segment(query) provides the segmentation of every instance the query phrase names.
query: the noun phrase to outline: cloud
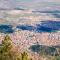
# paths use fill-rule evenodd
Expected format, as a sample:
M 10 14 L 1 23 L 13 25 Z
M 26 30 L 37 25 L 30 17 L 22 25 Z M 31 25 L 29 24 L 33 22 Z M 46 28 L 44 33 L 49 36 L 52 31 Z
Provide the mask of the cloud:
M 47 6 L 52 6 L 50 7 L 55 6 L 60 6 L 60 0 L 0 0 L 0 9 L 10 9 L 21 8 L 22 6 L 22 8 L 35 9 L 37 8 L 40 9 L 40 7 L 44 7 L 43 8 Z
M 16 2 L 13 0 L 1 0 L 0 3 L 0 9 L 14 9 L 16 5 Z

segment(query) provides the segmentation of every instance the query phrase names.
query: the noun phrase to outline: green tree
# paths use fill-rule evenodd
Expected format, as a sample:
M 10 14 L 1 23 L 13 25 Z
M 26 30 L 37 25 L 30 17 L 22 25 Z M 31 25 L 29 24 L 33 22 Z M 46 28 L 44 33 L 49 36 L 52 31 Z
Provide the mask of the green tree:
M 13 51 L 12 51 L 14 46 L 10 37 L 9 38 L 9 34 L 8 36 L 7 34 L 2 42 L 1 46 L 0 47 L 0 60 L 18 60 L 19 59 L 18 54 Z
M 12 47 L 13 49 L 13 44 L 11 38 L 10 39 L 9 35 L 6 35 L 3 41 L 2 40 L 2 45 L 1 50 L 5 51 L 3 52 L 7 52 L 11 51 Z
M 21 52 L 20 60 L 33 60 L 28 56 L 27 52 L 23 52 L 22 54 Z

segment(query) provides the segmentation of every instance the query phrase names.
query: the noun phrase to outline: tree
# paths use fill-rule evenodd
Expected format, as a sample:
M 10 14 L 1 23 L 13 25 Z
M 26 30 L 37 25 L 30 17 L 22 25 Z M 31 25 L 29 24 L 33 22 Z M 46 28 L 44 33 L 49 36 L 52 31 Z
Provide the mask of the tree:
M 23 52 L 22 54 L 21 52 L 20 60 L 33 60 L 28 56 L 27 52 Z
M 6 35 L 3 41 L 2 42 L 0 49 L 0 60 L 18 60 L 18 54 L 13 51 L 12 51 L 14 46 L 10 37 L 8 36 L 10 35 Z
M 2 42 L 2 49 L 4 52 L 8 52 L 11 51 L 12 47 L 13 49 L 13 44 L 11 38 L 10 39 L 9 35 L 6 35 L 3 41 Z

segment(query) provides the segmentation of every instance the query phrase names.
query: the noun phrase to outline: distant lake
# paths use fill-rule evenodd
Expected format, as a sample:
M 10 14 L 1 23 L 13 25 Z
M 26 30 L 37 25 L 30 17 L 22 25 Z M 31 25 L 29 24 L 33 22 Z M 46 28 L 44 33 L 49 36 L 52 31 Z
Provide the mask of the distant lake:
M 52 32 L 56 32 L 60 30 L 60 21 L 52 21 L 48 20 L 46 21 L 39 21 L 42 23 L 38 23 L 34 26 L 30 25 L 18 25 L 16 28 L 23 30 L 33 31 L 36 32 L 40 32 L 38 33 L 43 32 L 47 32 L 51 33 Z
M 25 24 L 21 25 L 16 25 L 16 27 L 14 30 L 13 27 L 14 26 L 10 25 L 4 24 L 6 25 L 0 24 L 0 32 L 3 33 L 13 33 L 15 30 L 16 29 L 23 30 L 21 31 L 26 30 L 36 32 L 41 33 L 42 32 L 46 32 L 51 33 L 52 32 L 56 32 L 60 30 L 60 21 L 55 21 L 48 20 L 44 21 L 39 21 L 41 22 L 34 25 L 34 26 L 26 24 L 25 26 Z
M 13 33 L 13 30 L 11 25 L 0 25 L 0 32 L 3 33 Z

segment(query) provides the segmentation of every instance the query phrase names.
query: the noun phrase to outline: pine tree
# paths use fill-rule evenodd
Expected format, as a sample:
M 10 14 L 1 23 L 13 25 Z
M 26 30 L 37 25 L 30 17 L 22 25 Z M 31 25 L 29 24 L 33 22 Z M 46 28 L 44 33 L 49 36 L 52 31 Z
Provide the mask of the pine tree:
M 9 34 L 8 36 L 7 34 L 2 42 L 2 47 L 3 51 L 8 52 L 13 48 L 13 44 L 11 38 L 10 39 Z
M 2 42 L 0 49 L 0 60 L 18 60 L 18 57 L 16 53 L 12 51 L 13 47 L 14 47 L 12 41 L 9 36 L 10 35 L 6 35 L 3 41 Z

